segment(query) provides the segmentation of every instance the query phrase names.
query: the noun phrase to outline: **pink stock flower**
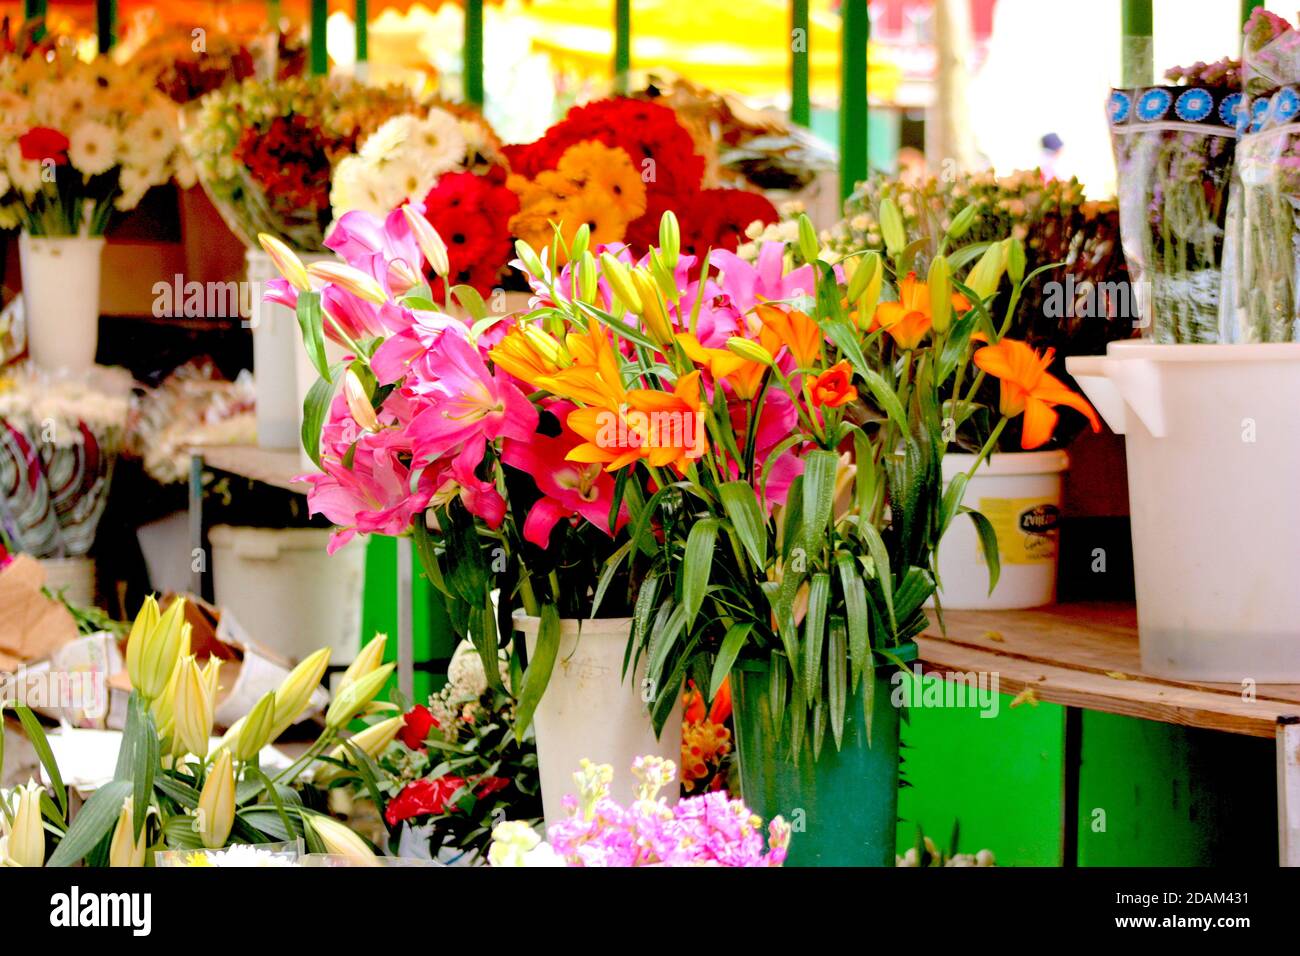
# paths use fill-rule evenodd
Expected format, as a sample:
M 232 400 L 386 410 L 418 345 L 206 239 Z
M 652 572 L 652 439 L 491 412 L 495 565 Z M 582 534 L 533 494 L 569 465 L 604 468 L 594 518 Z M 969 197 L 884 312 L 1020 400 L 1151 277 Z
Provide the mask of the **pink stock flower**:
M 602 469 L 600 463 L 581 463 L 567 460 L 567 453 L 585 441 L 564 423 L 568 413 L 576 407 L 568 402 L 557 402 L 548 409 L 561 421 L 562 435 L 554 437 L 538 433 L 525 441 L 509 439 L 503 442 L 502 459 L 505 463 L 531 476 L 543 495 L 530 510 L 523 529 L 525 539 L 540 547 L 546 548 L 554 525 L 562 519 L 579 516 L 610 534 L 609 522 L 615 487 L 614 479 Z M 624 525 L 629 517 L 626 507 L 621 505 L 616 522 L 616 530 Z

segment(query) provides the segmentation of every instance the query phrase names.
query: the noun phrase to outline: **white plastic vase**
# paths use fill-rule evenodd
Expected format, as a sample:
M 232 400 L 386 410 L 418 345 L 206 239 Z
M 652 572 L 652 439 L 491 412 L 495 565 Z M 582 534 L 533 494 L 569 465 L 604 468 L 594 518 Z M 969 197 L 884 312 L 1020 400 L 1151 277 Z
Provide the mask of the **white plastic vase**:
M 962 503 L 984 514 L 993 526 L 999 543 L 1000 575 L 994 591 L 990 595 L 988 566 L 973 522 L 968 516 L 958 514 L 939 544 L 938 557 L 942 607 L 955 610 L 998 610 L 1032 608 L 1053 602 L 1056 595 L 1059 526 L 1063 494 L 1063 476 L 1070 462 L 1064 450 L 1044 451 L 996 453 L 977 470 L 968 485 Z M 975 455 L 948 452 L 942 461 L 945 486 L 957 473 L 970 471 Z
M 23 231 L 19 236 L 20 267 L 23 289 L 28 350 L 32 363 L 44 370 L 80 374 L 92 369 L 97 348 L 102 254 L 105 242 L 103 237 L 70 236 L 33 236 Z
M 642 699 L 642 682 L 645 672 L 644 654 L 636 674 L 622 680 L 623 660 L 632 627 L 631 618 L 584 620 L 562 619 L 560 646 L 549 683 L 535 712 L 534 724 L 545 821 L 548 826 L 568 817 L 562 806 L 564 795 L 577 792 L 573 777 L 583 757 L 614 768 L 611 796 L 625 806 L 633 800 L 636 783 L 630 769 L 637 756 L 657 755 L 681 765 L 681 695 L 656 740 L 648 703 Z M 540 620 L 518 611 L 514 614 L 515 628 L 523 632 L 531 660 Z
M 332 556 L 325 552 L 331 531 L 317 528 L 279 529 L 221 526 L 211 528 L 209 535 L 212 551 L 214 599 L 219 608 L 228 609 L 254 642 L 296 663 L 325 645 L 331 648 L 331 664 L 349 664 L 359 649 L 366 546 L 360 541 L 350 542 Z
M 1126 436 L 1141 664 L 1148 673 L 1178 679 L 1232 682 L 1300 682 L 1300 429 L 1295 421 L 1300 404 L 1300 344 L 1166 345 L 1143 342 L 1112 342 L 1106 356 L 1068 358 L 1067 368 L 1113 430 Z
M 261 248 L 246 252 L 247 280 L 252 286 L 252 308 L 249 320 L 253 333 L 253 353 L 258 445 L 264 448 L 296 449 L 301 447 L 302 402 L 307 390 L 300 385 L 299 354 L 304 352 L 296 315 L 286 307 L 262 301 L 266 282 L 280 276 L 270 258 Z M 334 255 L 298 253 L 303 262 L 334 261 Z

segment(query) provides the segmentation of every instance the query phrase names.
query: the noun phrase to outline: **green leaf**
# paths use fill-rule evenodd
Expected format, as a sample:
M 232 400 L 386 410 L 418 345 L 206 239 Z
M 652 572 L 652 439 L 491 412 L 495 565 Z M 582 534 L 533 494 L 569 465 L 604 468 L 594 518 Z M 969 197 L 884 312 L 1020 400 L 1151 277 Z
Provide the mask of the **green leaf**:
M 470 285 L 455 285 L 450 290 L 451 294 L 463 309 L 468 312 L 476 323 L 488 316 L 488 309 L 480 293 Z
M 330 379 L 329 365 L 326 356 L 323 333 L 324 316 L 319 291 L 299 292 L 297 303 L 296 316 L 302 333 L 304 346 L 313 366 L 323 379 Z
M 829 630 L 827 665 L 827 702 L 832 733 L 837 751 L 841 748 L 846 707 L 848 671 L 846 626 L 843 619 L 836 617 L 830 621 Z
M 848 642 L 848 653 L 852 667 L 851 686 L 856 687 L 860 681 L 865 659 L 870 654 L 870 614 L 865 587 L 859 574 L 856 560 L 848 553 L 838 553 L 835 559 L 845 603 L 845 614 Z
M 966 245 L 946 255 L 950 269 L 956 273 L 966 265 L 975 261 L 983 254 L 992 243 L 986 241 Z
M 875 567 L 876 574 L 886 606 L 891 635 L 896 628 L 896 624 L 893 597 L 893 583 L 888 552 L 880 532 L 868 522 L 864 522 L 861 526 L 862 535 L 866 542 L 869 554 Z
M 660 736 L 667 719 L 681 696 L 686 667 L 691 659 L 699 639 L 697 637 L 692 639 L 678 657 L 676 665 L 666 681 L 659 686 L 651 715 L 656 738 Z
M 711 702 L 716 696 L 722 684 L 726 679 L 737 657 L 747 640 L 754 626 L 753 622 L 748 621 L 734 624 L 728 630 L 719 649 L 712 671 L 708 696 Z
M 768 538 L 767 523 L 753 488 L 747 481 L 731 481 L 720 486 L 719 495 L 726 514 L 748 555 L 760 571 L 766 567 Z
M 622 545 L 607 559 L 594 594 L 590 618 L 595 619 L 605 594 L 620 566 L 631 550 L 635 542 L 628 540 Z
M 685 615 L 684 626 L 688 629 L 693 626 L 707 591 L 712 569 L 719 523 L 716 518 L 705 518 L 698 521 L 691 527 L 685 548 L 681 571 L 682 589 L 682 604 Z
M 1000 575 L 1000 552 L 996 533 L 991 523 L 982 513 L 966 507 L 962 507 L 961 512 L 969 515 L 975 526 L 989 571 L 989 594 L 994 591 Z
M 531 659 L 524 680 L 524 686 L 518 702 L 515 730 L 516 740 L 522 743 L 525 732 L 531 724 L 534 712 L 548 683 L 558 654 L 561 632 L 560 620 L 555 605 L 548 603 L 541 608 L 539 628 Z
M 816 448 L 804 457 L 804 465 L 802 495 L 803 503 L 803 539 L 811 561 L 812 552 L 819 551 L 833 510 L 835 493 L 835 482 L 839 459 L 835 452 Z
M 789 687 L 789 669 L 785 658 L 775 650 L 770 653 L 768 699 L 774 733 L 779 736 L 782 731 Z M 801 713 L 798 720 L 802 720 Z
M 113 780 L 96 790 L 78 812 L 64 837 L 47 862 L 47 867 L 68 867 L 81 860 L 112 830 L 126 800 L 132 794 L 132 783 L 125 780 Z
M 822 571 L 812 575 L 807 612 L 804 623 L 803 662 L 802 671 L 803 695 L 808 704 L 820 699 L 822 687 L 822 672 L 821 665 L 825 636 L 825 629 L 830 593 L 830 576 Z
M 412 523 L 412 536 L 415 546 L 415 551 L 427 578 L 440 591 L 448 597 L 453 597 L 442 574 L 434 542 L 426 524 L 425 516 L 422 512 Z
M 157 792 L 162 793 L 185 809 L 193 810 L 197 807 L 200 796 L 200 792 L 193 787 L 165 773 L 155 777 L 154 785 Z
M 938 534 L 937 538 L 942 538 L 943 534 L 947 531 L 957 514 L 963 498 L 969 478 L 967 474 L 959 471 L 951 480 L 944 494 L 941 510 Z
M 133 794 L 132 819 L 134 840 L 138 841 L 146 821 L 146 811 L 153 792 L 153 781 L 160 759 L 160 743 L 152 715 L 143 701 L 140 701 L 141 717 L 137 723 L 132 772 Z M 124 738 L 122 746 L 126 748 L 127 742 Z
M 672 603 L 671 598 L 665 598 L 650 635 L 646 676 L 653 686 L 657 688 L 670 653 L 685 629 L 685 610 L 684 605 Z
M 311 460 L 320 468 L 320 453 L 319 446 L 321 433 L 328 416 L 329 408 L 333 400 L 336 384 L 342 373 L 342 362 L 327 370 L 324 376 L 314 382 L 308 391 L 303 404 L 303 420 L 301 428 L 301 438 L 303 446 Z
M 635 660 L 638 661 L 642 652 L 647 646 L 650 632 L 651 616 L 657 604 L 658 592 L 661 579 L 653 570 L 646 576 L 638 593 L 633 612 L 633 627 L 623 665 L 623 678 L 626 678 L 630 665 L 634 666 L 633 661 L 633 653 L 635 649 Z
M 24 731 L 49 779 L 61 812 L 66 821 L 68 810 L 68 796 L 55 759 L 44 730 L 38 720 L 29 708 L 24 705 L 17 705 L 14 709 L 23 727 Z

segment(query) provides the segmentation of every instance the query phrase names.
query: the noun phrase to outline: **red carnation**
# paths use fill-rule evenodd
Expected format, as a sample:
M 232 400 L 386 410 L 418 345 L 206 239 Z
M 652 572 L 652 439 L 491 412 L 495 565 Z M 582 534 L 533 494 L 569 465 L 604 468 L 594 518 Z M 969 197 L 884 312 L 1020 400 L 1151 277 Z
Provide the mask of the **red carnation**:
M 433 716 L 428 708 L 422 705 L 416 705 L 403 716 L 404 726 L 398 734 L 399 739 L 409 748 L 413 750 L 422 750 L 431 728 L 438 726 L 438 722 Z
M 63 165 L 68 162 L 66 152 L 69 146 L 69 139 L 57 130 L 46 127 L 34 127 L 21 136 L 18 141 L 23 159 L 33 161 L 51 160 L 57 165 Z

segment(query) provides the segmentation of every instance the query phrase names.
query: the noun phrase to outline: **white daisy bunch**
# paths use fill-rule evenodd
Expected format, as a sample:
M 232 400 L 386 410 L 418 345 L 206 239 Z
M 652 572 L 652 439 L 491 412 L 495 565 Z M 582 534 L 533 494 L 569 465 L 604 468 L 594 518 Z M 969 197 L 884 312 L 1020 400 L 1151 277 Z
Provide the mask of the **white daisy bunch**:
M 50 57 L 9 55 L 0 60 L 0 228 L 18 226 L 36 235 L 102 234 L 113 211 L 134 209 L 149 189 L 177 177 L 183 186 L 192 184 L 194 175 L 180 149 L 177 107 L 154 89 L 147 78 L 131 67 L 101 57 L 86 63 L 68 47 L 58 47 Z
M 334 220 L 351 211 L 360 210 L 382 217 L 407 202 L 423 200 L 444 173 L 463 169 L 480 148 L 478 139 L 471 143 L 466 131 L 475 125 L 435 106 L 424 115 L 406 114 L 391 118 L 365 139 L 356 153 L 342 159 L 335 169 L 330 197 Z

